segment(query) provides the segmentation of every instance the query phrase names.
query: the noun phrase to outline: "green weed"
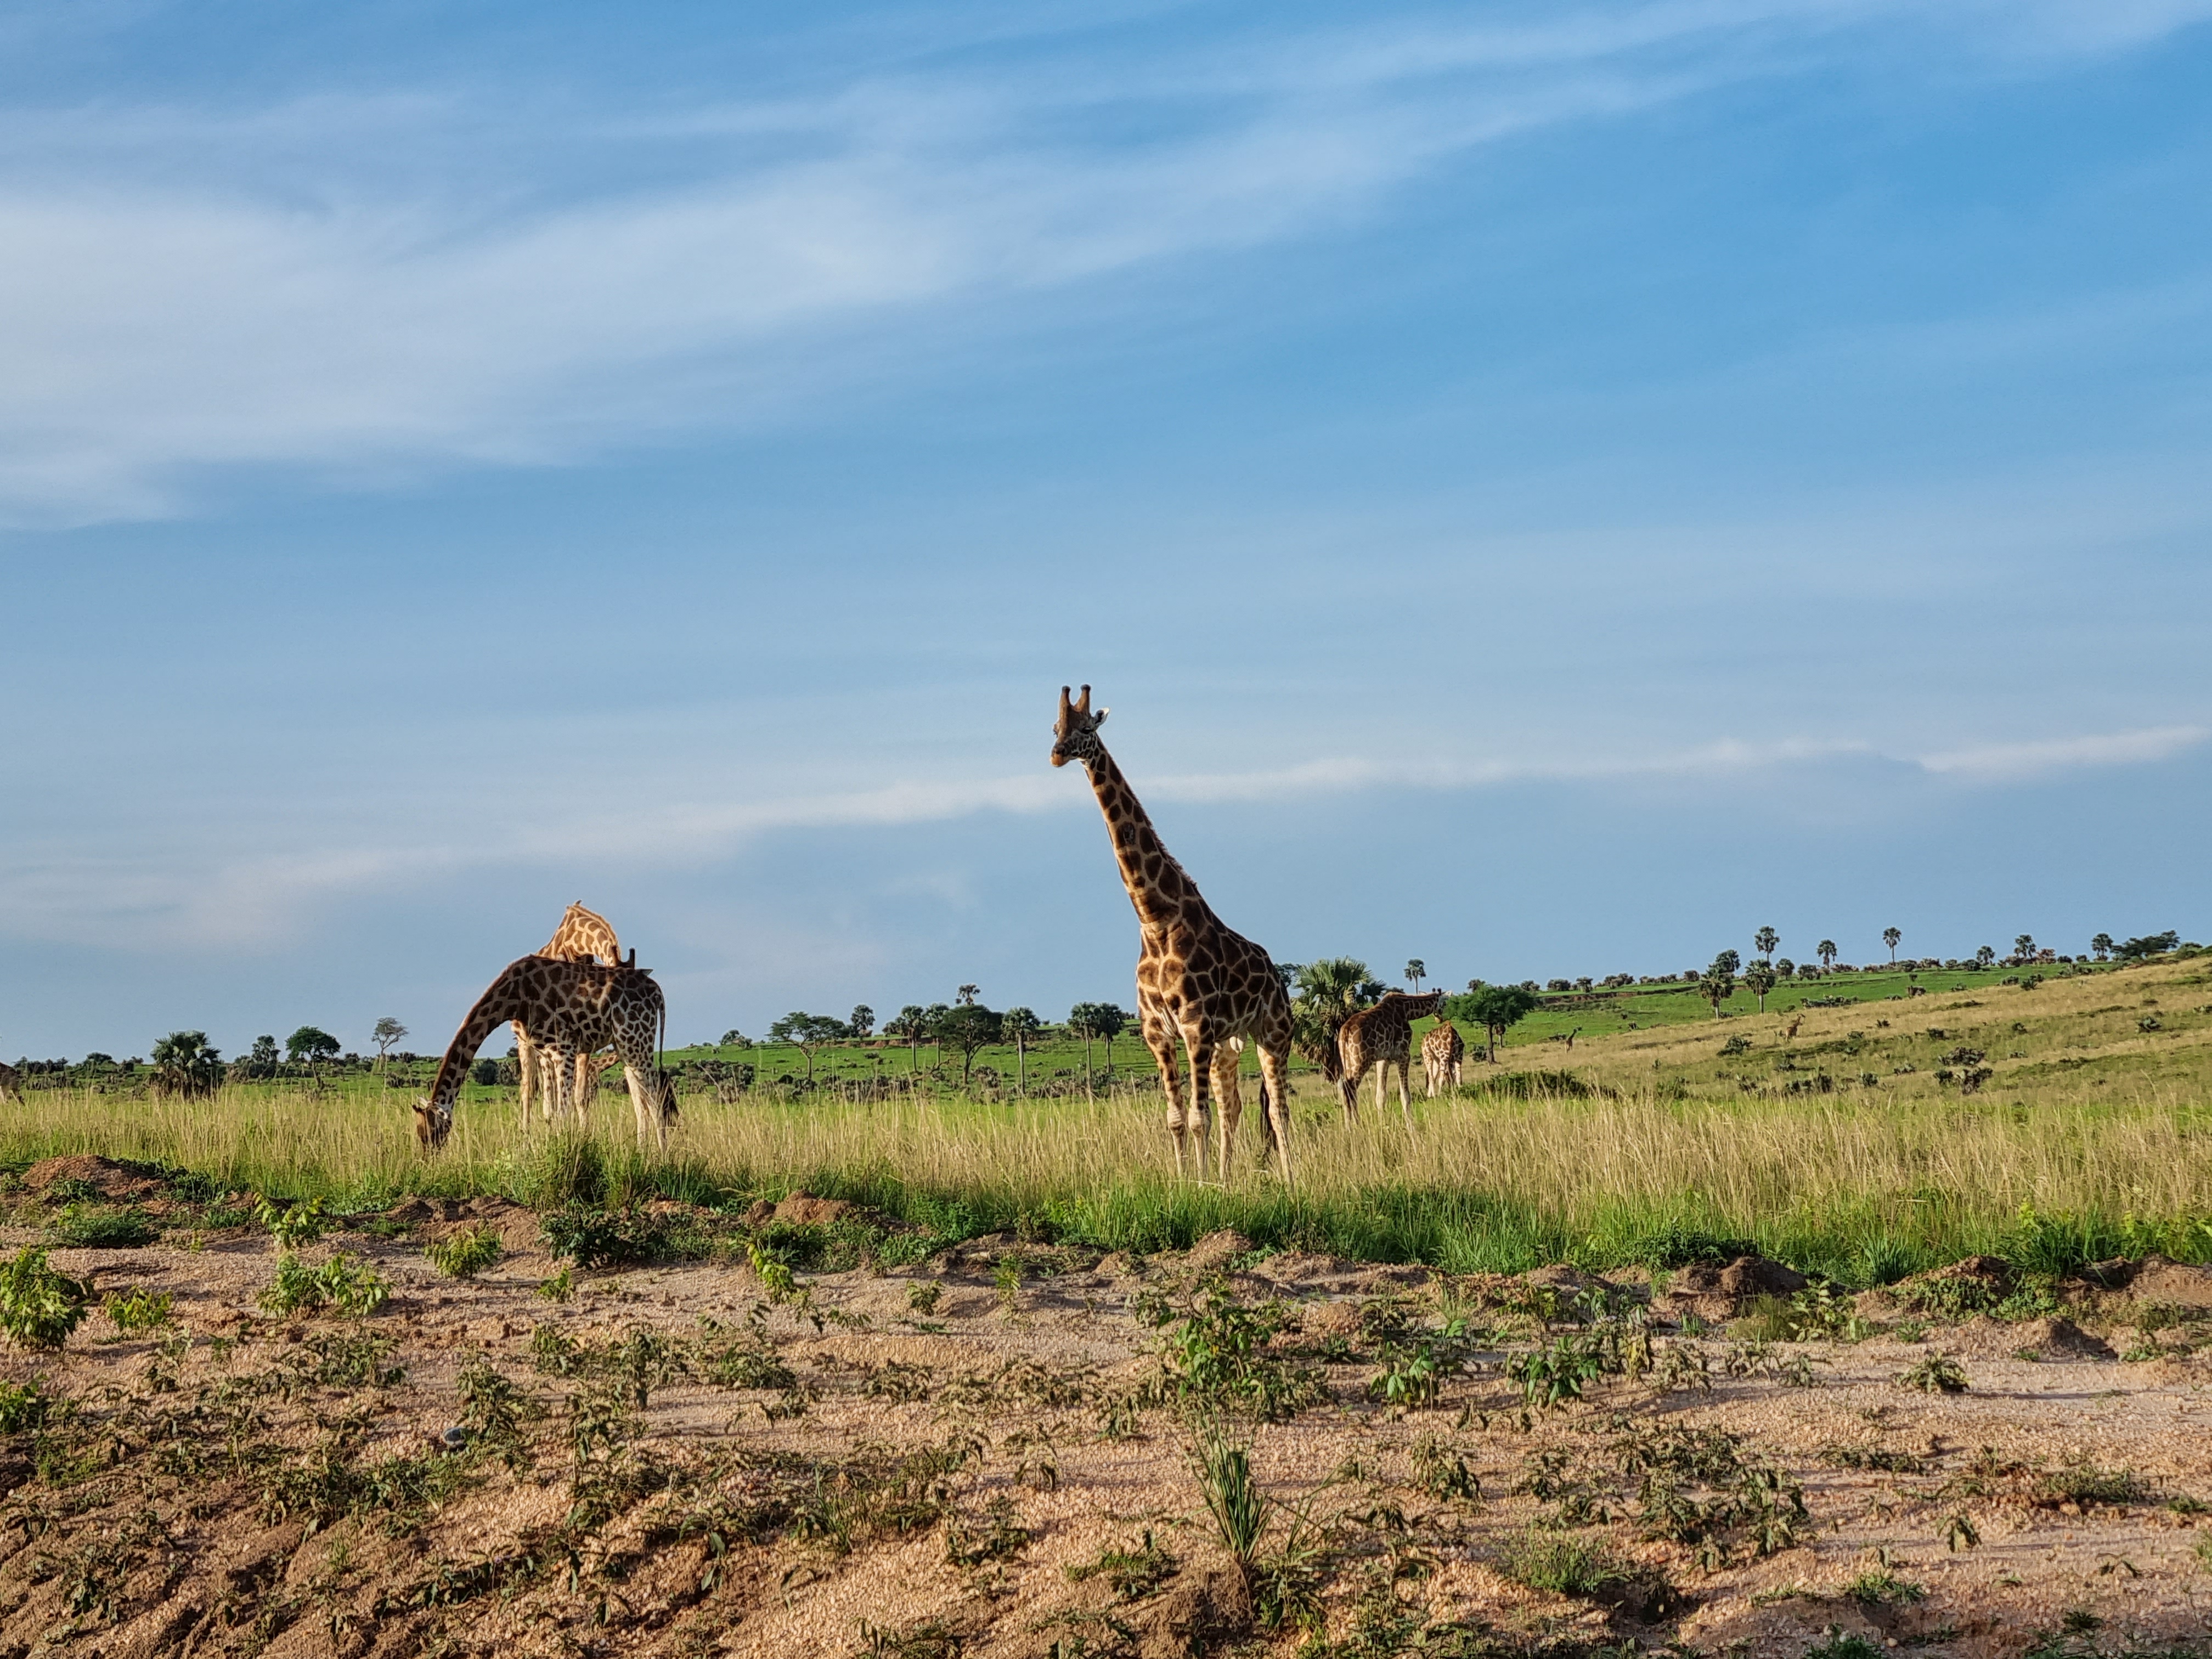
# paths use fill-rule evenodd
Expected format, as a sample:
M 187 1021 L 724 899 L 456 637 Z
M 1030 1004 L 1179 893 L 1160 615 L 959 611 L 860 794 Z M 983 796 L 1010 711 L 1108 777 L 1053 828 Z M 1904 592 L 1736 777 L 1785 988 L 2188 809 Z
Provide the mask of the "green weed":
M 1939 1352 L 1931 1352 L 1895 1379 L 1898 1386 L 1928 1393 L 1954 1394 L 1967 1391 L 1970 1385 L 1966 1373 L 1955 1359 Z
M 58 1349 L 87 1315 L 90 1288 L 49 1267 L 46 1249 L 27 1248 L 0 1266 L 0 1328 L 16 1346 L 35 1349 Z
M 135 1287 L 125 1292 L 109 1292 L 102 1301 L 102 1310 L 119 1331 L 134 1332 L 157 1328 L 170 1323 L 174 1316 L 174 1294 Z
M 295 1253 L 288 1251 L 279 1255 L 276 1279 L 259 1297 L 260 1306 L 275 1314 L 318 1311 L 326 1308 L 344 1317 L 363 1318 L 375 1312 L 389 1299 L 391 1286 L 369 1261 L 341 1251 L 319 1268 L 309 1268 Z
M 478 1224 L 473 1227 L 459 1230 L 426 1247 L 425 1256 L 440 1273 L 451 1277 L 468 1279 L 500 1261 L 506 1250 L 501 1235 L 489 1224 Z
M 156 1242 L 161 1235 L 143 1210 L 135 1206 L 125 1210 L 69 1205 L 52 1229 L 56 1243 L 65 1247 L 100 1249 L 126 1249 L 140 1248 Z

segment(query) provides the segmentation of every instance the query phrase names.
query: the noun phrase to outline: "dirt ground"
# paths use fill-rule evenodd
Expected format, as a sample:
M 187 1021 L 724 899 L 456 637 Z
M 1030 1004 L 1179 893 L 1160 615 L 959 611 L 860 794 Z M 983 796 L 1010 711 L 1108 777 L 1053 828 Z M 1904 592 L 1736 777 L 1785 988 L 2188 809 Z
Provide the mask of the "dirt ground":
M 1858 1311 L 1893 1328 L 1856 1342 L 1751 1342 L 1721 1328 L 1768 1283 L 1763 1263 L 1612 1282 L 1653 1364 L 1535 1412 L 1504 1363 L 1560 1331 L 1592 1281 L 1566 1268 L 1497 1282 L 1250 1250 L 1230 1236 L 1143 1261 L 996 1237 L 895 1270 L 805 1273 L 787 1289 L 743 1258 L 577 1275 L 567 1302 L 538 1294 L 558 1269 L 526 1211 L 479 1200 L 416 1206 L 401 1238 L 338 1232 L 301 1252 L 312 1263 L 341 1249 L 374 1261 L 394 1294 L 368 1319 L 272 1316 L 257 1305 L 277 1269 L 276 1245 L 262 1231 L 133 1249 L 54 1250 L 52 1265 L 107 1291 L 169 1291 L 176 1324 L 135 1334 L 93 1313 L 57 1354 L 5 1350 L 0 1376 L 74 1404 L 0 1441 L 0 1656 L 635 1654 L 1008 1656 L 1686 1651 L 1796 1656 L 1840 1634 L 1949 1656 L 2193 1650 L 2212 1635 L 2212 1361 L 2191 1351 L 2212 1316 L 2212 1270 L 2123 1264 L 2067 1288 L 2060 1316 L 1894 1328 L 1896 1298 L 1864 1297 Z M 1328 1398 L 1242 1431 L 1269 1516 L 1249 1572 L 1225 1553 L 1194 1474 L 1193 1416 L 1161 1388 L 1162 1311 L 1212 1282 L 1243 1309 L 1281 1304 L 1291 1322 L 1264 1339 L 1261 1358 L 1325 1381 Z M 1701 1548 L 1650 1535 L 1632 1449 L 1672 1428 L 1727 1430 L 1805 1513 L 1762 1555 L 1740 1528 Z M 1501 1569 L 1535 1522 L 1565 1522 L 1565 1536 L 1603 1547 L 1632 1583 L 1576 1597 L 1528 1588 Z M 1370 1381 L 1453 1316 L 1468 1322 L 1427 1404 L 1370 1400 Z M 482 1221 L 507 1252 L 471 1281 L 439 1275 L 424 1243 Z M 1918 1392 L 1896 1379 L 1939 1351 L 1964 1368 L 1964 1392 Z

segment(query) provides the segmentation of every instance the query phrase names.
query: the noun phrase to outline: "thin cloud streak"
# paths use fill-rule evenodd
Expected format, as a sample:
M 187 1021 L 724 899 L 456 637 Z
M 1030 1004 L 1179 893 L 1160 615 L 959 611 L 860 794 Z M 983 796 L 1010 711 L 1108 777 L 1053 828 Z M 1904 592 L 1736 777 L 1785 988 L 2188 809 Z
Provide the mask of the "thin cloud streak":
M 632 812 L 485 834 L 471 843 L 279 853 L 240 860 L 149 863 L 56 856 L 0 872 L 0 903 L 15 938 L 100 943 L 125 949 L 270 949 L 301 934 L 319 905 L 352 895 L 402 890 L 469 871 L 593 861 L 604 867 L 697 867 L 732 856 L 761 836 L 793 830 L 883 828 L 945 822 L 994 812 L 1026 815 L 1090 810 L 1094 799 L 1079 774 L 1046 772 L 961 782 L 906 781 L 864 791 L 818 793 L 756 802 L 682 806 L 646 817 Z M 1729 739 L 1670 753 L 1569 762 L 1490 761 L 1436 765 L 1389 763 L 1343 756 L 1254 772 L 1164 775 L 1145 781 L 1146 799 L 1192 806 L 1304 799 L 1397 789 L 1447 793 L 1537 782 L 1622 782 L 1649 779 L 1740 775 L 1836 760 L 1871 759 L 1972 785 L 1998 785 L 2069 769 L 2154 764 L 2175 758 L 2212 738 L 2212 728 L 2190 726 L 1992 745 L 1899 758 L 1865 741 L 1796 738 L 1762 744 Z

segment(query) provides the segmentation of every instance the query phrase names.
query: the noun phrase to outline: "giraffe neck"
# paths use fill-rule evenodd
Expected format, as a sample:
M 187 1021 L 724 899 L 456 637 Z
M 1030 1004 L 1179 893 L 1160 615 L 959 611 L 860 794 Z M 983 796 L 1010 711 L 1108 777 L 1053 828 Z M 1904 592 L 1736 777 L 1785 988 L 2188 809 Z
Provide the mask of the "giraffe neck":
M 1194 908 L 1204 914 L 1204 902 L 1188 876 L 1165 849 L 1155 829 L 1123 774 L 1102 744 L 1085 765 L 1109 832 L 1126 889 L 1142 924 L 1148 930 L 1164 929 L 1189 920 Z
M 513 1019 L 519 1026 L 530 1011 L 515 995 L 503 976 L 483 994 L 465 1020 L 441 1060 L 429 1097 L 431 1107 L 451 1110 L 456 1104 L 468 1067 L 483 1044 L 497 1027 Z

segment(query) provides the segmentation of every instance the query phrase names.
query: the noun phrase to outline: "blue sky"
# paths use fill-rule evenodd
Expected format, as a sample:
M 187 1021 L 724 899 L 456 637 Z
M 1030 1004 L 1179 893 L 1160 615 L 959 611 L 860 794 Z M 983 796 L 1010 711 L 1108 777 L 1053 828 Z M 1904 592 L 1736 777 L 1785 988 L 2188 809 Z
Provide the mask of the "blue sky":
M 0 738 L 11 763 L 0 835 L 0 1054 L 141 1053 L 167 1030 L 204 1027 L 226 1051 L 311 1021 L 356 1044 L 388 1012 L 434 1049 L 500 964 L 542 942 L 571 898 L 603 908 L 667 984 L 678 1042 L 807 1009 L 942 1000 L 970 980 L 997 1006 L 1128 998 L 1135 930 L 1082 779 L 1045 764 L 1058 685 L 1094 684 L 1119 757 L 1218 910 L 1282 958 L 1421 957 L 1444 979 L 1680 969 L 1772 922 L 1800 956 L 1825 934 L 1868 960 L 1890 923 L 1926 953 L 2166 928 L 2208 937 L 2200 827 L 2212 802 L 2211 610 L 2212 0 L 1796 0 L 1571 6 L 819 5 L 778 20 L 693 6 L 163 4 L 0 5 Z

